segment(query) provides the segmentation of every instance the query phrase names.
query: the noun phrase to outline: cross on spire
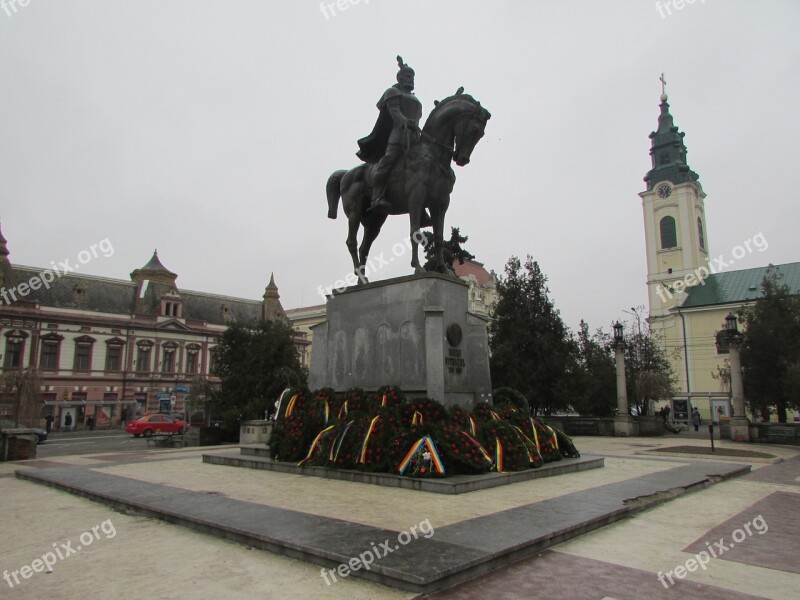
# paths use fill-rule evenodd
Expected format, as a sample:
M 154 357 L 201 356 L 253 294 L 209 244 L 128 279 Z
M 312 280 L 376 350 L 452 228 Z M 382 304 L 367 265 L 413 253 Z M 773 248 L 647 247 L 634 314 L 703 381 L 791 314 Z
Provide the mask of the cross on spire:
M 667 83 L 664 76 L 664 73 L 662 72 L 659 78 L 660 83 L 661 81 L 662 92 L 661 97 L 662 101 L 666 101 L 667 97 L 665 89 L 666 83 Z

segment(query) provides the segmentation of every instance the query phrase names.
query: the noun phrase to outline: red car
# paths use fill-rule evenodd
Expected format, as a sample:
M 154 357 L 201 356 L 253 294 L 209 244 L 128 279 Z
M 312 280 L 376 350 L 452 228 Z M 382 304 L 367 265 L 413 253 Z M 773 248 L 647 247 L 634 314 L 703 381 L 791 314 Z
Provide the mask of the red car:
M 185 425 L 183 421 L 168 415 L 162 414 L 145 415 L 135 421 L 128 422 L 125 427 L 125 431 L 132 434 L 136 437 L 144 436 L 149 437 L 156 433 L 169 433 L 167 434 L 181 433 L 184 431 Z

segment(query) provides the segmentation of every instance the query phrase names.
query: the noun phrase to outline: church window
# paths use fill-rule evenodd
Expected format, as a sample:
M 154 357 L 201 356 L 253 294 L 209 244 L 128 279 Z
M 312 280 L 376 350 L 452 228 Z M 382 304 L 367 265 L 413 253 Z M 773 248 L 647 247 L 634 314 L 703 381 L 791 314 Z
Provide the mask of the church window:
M 660 222 L 661 248 L 666 249 L 677 247 L 677 237 L 675 220 L 672 216 L 663 217 Z
M 702 221 L 699 217 L 697 220 L 698 236 L 699 246 L 701 250 L 705 250 L 705 245 L 703 227 Z

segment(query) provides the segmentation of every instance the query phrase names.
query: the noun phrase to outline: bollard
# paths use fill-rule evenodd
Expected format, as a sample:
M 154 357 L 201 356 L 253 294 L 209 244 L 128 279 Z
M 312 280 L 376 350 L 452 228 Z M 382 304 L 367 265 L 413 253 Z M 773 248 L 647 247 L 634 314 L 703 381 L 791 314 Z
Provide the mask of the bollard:
M 710 438 L 711 442 L 711 446 L 712 452 L 715 452 L 714 443 L 714 427 L 713 423 L 709 423 L 708 427 L 709 429 Z

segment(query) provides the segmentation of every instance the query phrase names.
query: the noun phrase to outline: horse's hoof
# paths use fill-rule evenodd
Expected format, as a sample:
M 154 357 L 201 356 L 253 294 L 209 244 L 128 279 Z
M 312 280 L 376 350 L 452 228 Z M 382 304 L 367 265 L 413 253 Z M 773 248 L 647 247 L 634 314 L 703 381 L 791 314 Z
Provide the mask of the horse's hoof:
M 418 275 L 423 274 L 427 272 L 422 266 L 418 266 L 416 267 L 415 268 L 415 274 Z

